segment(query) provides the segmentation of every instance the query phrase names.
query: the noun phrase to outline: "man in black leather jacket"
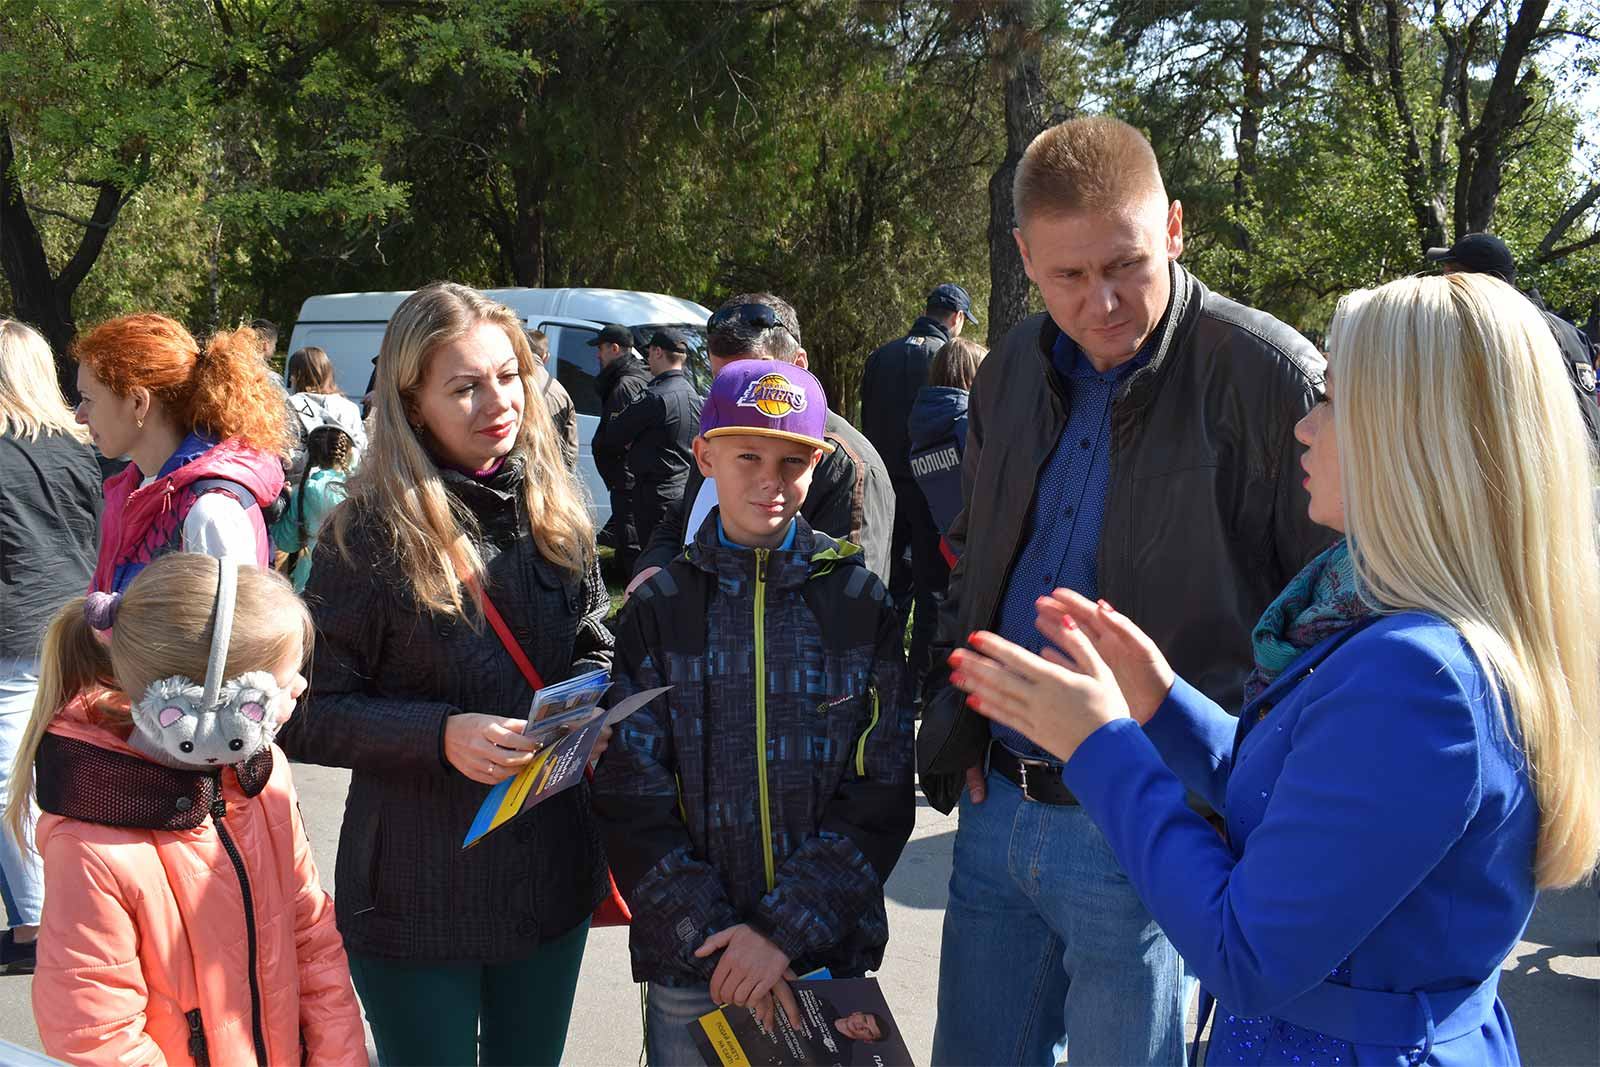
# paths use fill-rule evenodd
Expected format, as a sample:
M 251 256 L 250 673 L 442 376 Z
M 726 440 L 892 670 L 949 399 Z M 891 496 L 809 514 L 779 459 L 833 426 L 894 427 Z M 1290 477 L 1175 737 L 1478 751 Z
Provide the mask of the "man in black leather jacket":
M 1055 1062 L 1065 1046 L 1072 1062 L 1182 1064 L 1185 1014 L 1181 961 L 1122 874 L 1100 834 L 1061 783 L 1058 761 L 968 709 L 949 681 L 942 655 L 982 628 L 1038 650 L 1033 601 L 1059 585 L 1108 601 L 1150 633 L 1179 672 L 1224 706 L 1236 706 L 1252 657 L 1251 631 L 1263 610 L 1330 538 L 1309 521 L 1293 427 L 1320 398 L 1324 362 L 1305 338 L 1272 317 L 1215 295 L 1176 263 L 1183 244 L 1181 203 L 1168 200 L 1154 155 L 1141 133 L 1115 119 L 1076 119 L 1041 133 L 1018 166 L 1015 197 L 1022 259 L 1048 310 L 1013 328 L 985 359 L 972 391 L 960 513 L 947 536 L 957 554 L 927 685 L 919 750 L 920 782 L 934 807 L 949 811 L 964 791 L 944 933 L 933 1061 L 942 1064 Z

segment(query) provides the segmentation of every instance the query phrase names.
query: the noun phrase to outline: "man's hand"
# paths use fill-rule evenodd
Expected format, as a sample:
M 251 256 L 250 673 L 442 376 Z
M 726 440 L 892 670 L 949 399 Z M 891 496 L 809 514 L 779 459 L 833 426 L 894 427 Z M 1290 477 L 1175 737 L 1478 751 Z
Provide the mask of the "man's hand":
M 713 1002 L 751 1008 L 770 1032 L 774 1023 L 773 998 L 780 1004 L 791 1021 L 798 1018 L 798 1005 L 785 980 L 795 978 L 789 967 L 790 960 L 778 947 L 747 924 L 739 924 L 713 934 L 695 953 L 696 958 L 706 958 L 718 951 L 723 951 L 710 983 L 710 995 Z
M 967 769 L 965 773 L 967 791 L 973 804 L 983 803 L 986 797 L 986 781 L 981 767 L 975 766 Z

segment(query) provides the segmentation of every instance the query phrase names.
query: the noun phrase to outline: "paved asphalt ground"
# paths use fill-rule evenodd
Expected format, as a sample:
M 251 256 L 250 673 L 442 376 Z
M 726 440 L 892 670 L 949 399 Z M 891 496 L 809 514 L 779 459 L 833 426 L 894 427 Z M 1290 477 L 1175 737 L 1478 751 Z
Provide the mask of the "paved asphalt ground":
M 1600 964 L 1594 945 L 1600 934 L 1600 904 L 1592 888 L 1547 895 L 1531 923 L 1526 939 L 1505 963 L 1501 990 L 1518 1031 L 1523 1062 L 1536 1067 L 1577 1067 L 1600 1064 Z M 916 830 L 889 885 L 891 941 L 880 977 L 917 1063 L 927 1065 L 931 1045 L 938 952 L 955 822 L 921 805 Z M 591 934 L 567 1046 L 566 1062 L 584 1067 L 632 1067 L 639 1059 L 641 1036 L 638 988 L 630 980 L 624 929 L 609 929 Z M 347 772 L 297 765 L 296 772 L 304 813 L 325 880 L 331 890 L 336 840 L 344 806 Z M 29 978 L 0 976 L 0 1038 L 37 1049 L 37 1038 L 29 1005 Z

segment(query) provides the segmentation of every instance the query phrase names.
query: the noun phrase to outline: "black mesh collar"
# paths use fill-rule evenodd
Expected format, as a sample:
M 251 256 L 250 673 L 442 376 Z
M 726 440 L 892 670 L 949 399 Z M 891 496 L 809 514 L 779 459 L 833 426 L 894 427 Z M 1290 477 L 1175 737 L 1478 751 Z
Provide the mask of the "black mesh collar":
M 110 751 L 91 743 L 46 732 L 40 743 L 35 768 L 39 805 L 43 811 L 100 825 L 157 830 L 188 830 L 203 824 L 220 792 L 222 769 L 212 772 L 165 767 L 134 755 Z M 258 754 L 232 768 L 245 795 L 254 797 L 263 790 L 272 772 L 272 749 L 269 745 Z

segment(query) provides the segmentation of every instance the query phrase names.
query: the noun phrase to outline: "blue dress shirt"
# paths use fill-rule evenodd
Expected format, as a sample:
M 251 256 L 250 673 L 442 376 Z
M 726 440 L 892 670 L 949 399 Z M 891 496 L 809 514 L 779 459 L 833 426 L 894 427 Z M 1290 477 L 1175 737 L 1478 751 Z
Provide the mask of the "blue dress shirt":
M 1037 653 L 1045 642 L 1035 627 L 1035 600 L 1059 587 L 1067 587 L 1093 600 L 1098 597 L 1097 558 L 1109 481 L 1111 413 L 1114 398 L 1124 382 L 1150 360 L 1153 349 L 1149 343 L 1131 360 L 1103 373 L 1097 370 L 1063 331 L 1052 349 L 1052 364 L 1063 385 L 1068 407 L 1068 421 L 1038 480 L 1022 547 L 1012 568 L 1000 606 L 996 630 L 1004 638 Z M 1024 737 L 1000 724 L 991 724 L 992 735 L 1013 752 L 1026 757 L 1055 760 Z

